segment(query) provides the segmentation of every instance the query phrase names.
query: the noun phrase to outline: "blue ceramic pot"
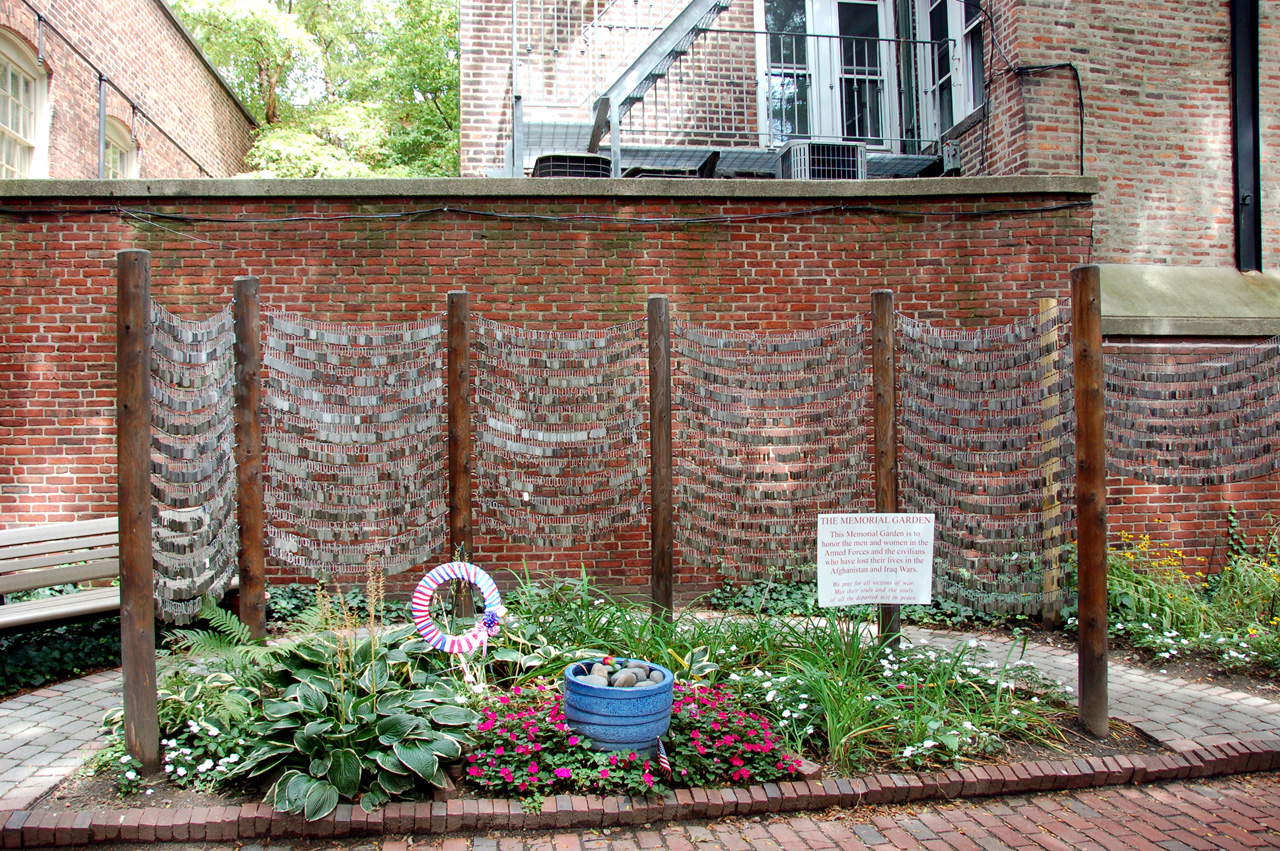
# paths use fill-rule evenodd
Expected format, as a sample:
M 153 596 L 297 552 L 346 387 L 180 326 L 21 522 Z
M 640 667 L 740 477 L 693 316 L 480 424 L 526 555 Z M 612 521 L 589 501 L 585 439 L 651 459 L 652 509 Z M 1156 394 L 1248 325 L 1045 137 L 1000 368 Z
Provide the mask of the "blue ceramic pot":
M 605 751 L 632 750 L 643 752 L 653 748 L 658 738 L 666 733 L 670 725 L 674 676 L 668 668 L 645 661 L 650 669 L 662 672 L 663 680 L 654 686 L 639 689 L 606 687 L 584 683 L 578 678 L 588 676 L 592 666 L 601 659 L 574 662 L 566 668 L 564 674 L 564 711 L 569 725 L 574 731 L 590 740 L 594 749 Z M 618 659 L 624 663 L 632 660 Z

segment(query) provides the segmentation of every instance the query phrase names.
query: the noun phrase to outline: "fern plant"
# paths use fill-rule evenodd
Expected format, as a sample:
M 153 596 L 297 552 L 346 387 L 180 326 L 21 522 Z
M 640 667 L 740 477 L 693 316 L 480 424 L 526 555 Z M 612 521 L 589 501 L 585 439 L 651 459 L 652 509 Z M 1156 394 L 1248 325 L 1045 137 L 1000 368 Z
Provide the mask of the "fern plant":
M 191 658 L 197 659 L 209 670 L 228 674 L 241 685 L 260 686 L 266 672 L 282 653 L 281 648 L 268 645 L 265 639 L 253 637 L 249 628 L 234 614 L 220 607 L 211 599 L 206 599 L 199 616 L 209 624 L 209 628 L 174 630 L 171 641 L 177 649 Z

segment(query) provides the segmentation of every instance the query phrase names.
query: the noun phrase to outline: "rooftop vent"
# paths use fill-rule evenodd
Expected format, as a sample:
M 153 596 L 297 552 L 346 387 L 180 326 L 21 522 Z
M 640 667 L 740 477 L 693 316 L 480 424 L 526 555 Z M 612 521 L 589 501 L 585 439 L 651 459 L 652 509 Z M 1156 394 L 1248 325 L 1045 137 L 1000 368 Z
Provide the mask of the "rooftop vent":
M 585 153 L 560 153 L 539 156 L 535 162 L 532 173 L 535 178 L 557 177 L 562 178 L 607 178 L 611 176 L 611 158 Z
M 862 143 L 817 143 L 809 141 L 791 141 L 780 151 L 777 174 L 782 179 L 819 180 L 850 180 L 865 179 L 867 172 L 866 148 Z

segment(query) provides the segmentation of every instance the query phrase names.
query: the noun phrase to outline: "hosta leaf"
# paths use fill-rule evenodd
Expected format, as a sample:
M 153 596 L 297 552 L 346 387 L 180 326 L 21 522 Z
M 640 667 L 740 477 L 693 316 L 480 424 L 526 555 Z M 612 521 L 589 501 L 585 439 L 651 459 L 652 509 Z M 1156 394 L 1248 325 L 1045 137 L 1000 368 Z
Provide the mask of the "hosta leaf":
M 306 711 L 315 714 L 323 713 L 328 705 L 328 699 L 322 691 L 308 683 L 299 683 L 297 691 L 298 701 Z
M 389 669 L 385 660 L 381 659 L 374 659 L 369 665 L 364 668 L 357 681 L 364 690 L 371 693 L 379 691 L 386 687 L 389 680 Z
M 395 691 L 379 695 L 377 702 L 377 711 L 379 715 L 388 716 L 400 713 L 402 707 L 407 704 L 411 696 L 410 692 L 404 691 Z
M 286 786 L 285 793 L 285 801 L 288 812 L 300 812 L 305 802 L 306 795 L 310 788 L 316 781 L 301 772 L 295 772 Z
M 296 749 L 309 757 L 317 757 L 323 750 L 323 740 L 318 736 L 308 736 L 304 730 L 298 730 L 293 737 L 293 742 Z
M 372 641 L 367 638 L 358 643 L 353 655 L 353 663 L 358 667 L 366 665 L 373 660 L 373 650 Z
M 256 750 L 236 769 L 235 774 L 250 777 L 254 777 L 264 774 L 273 769 L 290 754 L 294 753 L 294 748 L 284 745 L 264 745 Z
M 386 661 L 390 664 L 401 664 L 410 662 L 408 654 L 403 650 L 399 648 L 393 648 L 386 654 Z
M 403 740 L 408 733 L 415 729 L 418 723 L 414 717 L 402 713 L 383 718 L 376 726 L 379 742 L 385 745 L 392 745 Z
M 437 755 L 428 746 L 406 744 L 402 743 L 394 745 L 393 750 L 396 756 L 412 771 L 420 777 L 429 780 L 434 776 L 438 765 Z
M 315 757 L 311 760 L 309 767 L 309 772 L 312 777 L 323 778 L 330 769 L 332 754 L 327 752 Z
M 450 760 L 457 759 L 461 754 L 461 747 L 458 742 L 447 736 L 439 736 L 432 741 L 427 746 L 445 760 Z
M 332 729 L 334 722 L 330 719 L 323 719 L 310 722 L 305 726 L 304 731 L 306 735 L 318 737 Z
M 389 751 L 379 751 L 374 754 L 376 763 L 383 769 L 390 772 L 398 774 L 409 774 L 409 769 L 400 760 L 399 758 Z
M 479 720 L 479 715 L 474 710 L 459 706 L 446 704 L 435 707 L 430 711 L 429 716 L 434 723 L 444 726 L 462 726 L 472 724 Z
M 299 676 L 299 681 L 327 695 L 334 695 L 334 684 L 329 678 L 317 675 L 308 675 L 304 676 Z
M 317 781 L 309 788 L 304 801 L 304 816 L 307 821 L 314 821 L 327 815 L 334 810 L 339 800 L 339 793 L 333 785 L 323 781 Z
M 411 637 L 417 637 L 417 628 L 412 624 L 407 624 L 387 631 L 381 635 L 383 643 L 389 646 L 401 644 L 401 649 L 404 649 L 402 643 Z M 419 637 L 417 640 L 422 641 Z
M 264 800 L 275 810 L 281 812 L 289 812 L 289 798 L 288 793 L 290 785 L 295 779 L 302 776 L 300 772 L 290 769 L 280 776 L 274 784 L 270 787 Z
M 431 785 L 442 788 L 446 786 L 447 780 L 443 767 L 438 766 L 436 772 L 429 781 Z
M 333 752 L 331 756 L 331 762 L 327 774 L 328 779 L 343 798 L 353 798 L 359 788 L 362 770 L 359 757 L 353 749 L 340 749 Z
M 408 774 L 398 774 L 383 770 L 378 773 L 378 781 L 379 785 L 392 795 L 397 795 L 402 793 L 413 787 L 415 781 L 412 775 Z
M 289 700 L 266 700 L 264 703 L 263 712 L 265 717 L 270 720 L 278 720 L 290 715 L 292 715 L 302 712 L 302 707 L 299 703 Z
M 328 662 L 328 654 L 320 648 L 307 644 L 299 644 L 294 646 L 293 651 L 296 655 L 309 662 L 316 664 L 323 665 Z
M 499 661 L 518 663 L 522 657 L 519 651 L 511 648 L 503 648 L 496 650 L 493 654 L 493 658 Z
M 362 809 L 367 813 L 373 812 L 385 804 L 390 800 L 390 796 L 375 783 L 361 798 L 359 802 Z

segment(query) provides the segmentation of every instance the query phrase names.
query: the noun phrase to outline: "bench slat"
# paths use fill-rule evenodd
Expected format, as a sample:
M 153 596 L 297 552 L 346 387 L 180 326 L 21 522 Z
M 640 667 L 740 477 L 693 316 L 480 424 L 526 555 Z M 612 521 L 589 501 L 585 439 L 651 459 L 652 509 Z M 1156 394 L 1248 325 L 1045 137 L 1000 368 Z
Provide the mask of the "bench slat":
M 118 533 L 118 522 L 116 517 L 108 517 L 93 520 L 15 528 L 6 530 L 0 530 L 0 547 L 47 541 L 60 541 L 68 539 L 100 535 L 111 533 Z
M 69 540 L 49 541 L 12 546 L 0 550 L 0 570 L 7 561 L 55 553 L 69 553 L 118 545 L 119 541 L 118 533 L 113 532 L 110 534 Z M 68 557 L 66 561 L 74 560 Z
M 110 587 L 20 603 L 0 606 L 0 629 L 31 625 L 101 613 L 113 612 L 120 608 L 119 587 Z
M 81 564 L 0 575 L 0 595 L 36 589 L 116 577 L 120 574 L 119 560 L 114 558 L 87 562 Z
M 7 560 L 0 558 L 0 576 L 18 571 L 67 565 L 68 563 L 83 561 L 88 562 L 119 558 L 119 546 L 111 546 L 70 553 L 62 553 Z

